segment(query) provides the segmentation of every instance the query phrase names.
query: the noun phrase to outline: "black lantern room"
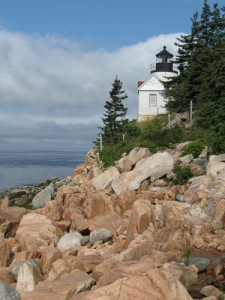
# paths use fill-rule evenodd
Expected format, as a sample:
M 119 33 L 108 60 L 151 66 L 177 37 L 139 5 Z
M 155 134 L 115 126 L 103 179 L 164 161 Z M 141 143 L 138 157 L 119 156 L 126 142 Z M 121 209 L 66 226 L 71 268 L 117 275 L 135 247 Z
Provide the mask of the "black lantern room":
M 164 46 L 162 51 L 157 54 L 156 55 L 156 60 L 155 69 L 151 71 L 151 73 L 158 72 L 169 72 L 178 73 L 178 72 L 173 70 L 173 64 L 171 58 L 172 60 L 173 55 L 169 52 L 166 50 L 166 46 Z

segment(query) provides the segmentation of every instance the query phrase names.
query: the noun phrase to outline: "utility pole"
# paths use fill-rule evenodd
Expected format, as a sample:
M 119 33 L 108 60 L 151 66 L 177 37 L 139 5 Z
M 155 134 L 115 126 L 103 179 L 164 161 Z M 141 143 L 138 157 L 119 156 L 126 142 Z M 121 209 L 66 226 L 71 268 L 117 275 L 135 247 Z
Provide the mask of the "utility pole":
M 101 152 L 103 148 L 102 141 L 102 134 L 100 134 L 100 150 Z
M 192 99 L 190 102 L 190 126 L 192 126 L 192 120 L 193 108 Z

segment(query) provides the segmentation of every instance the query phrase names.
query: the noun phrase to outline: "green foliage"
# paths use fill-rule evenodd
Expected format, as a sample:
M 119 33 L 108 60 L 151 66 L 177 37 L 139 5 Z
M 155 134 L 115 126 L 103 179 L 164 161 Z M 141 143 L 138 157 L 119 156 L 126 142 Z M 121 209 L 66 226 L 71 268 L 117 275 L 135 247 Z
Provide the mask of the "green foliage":
M 216 2 L 211 9 L 207 0 L 204 0 L 201 12 L 201 14 L 195 13 L 192 19 L 191 33 L 188 35 L 181 35 L 175 44 L 178 48 L 178 54 L 174 62 L 178 65 L 179 75 L 171 78 L 166 82 L 164 82 L 167 97 L 170 99 L 166 105 L 167 109 L 170 111 L 182 112 L 188 109 L 192 99 L 193 104 L 193 108 L 196 114 L 198 125 L 204 128 L 214 128 L 217 124 L 222 122 L 225 118 L 225 32 L 224 28 L 225 20 L 224 7 L 220 8 Z
M 112 85 L 112 89 L 109 93 L 110 97 L 110 100 L 106 101 L 104 108 L 106 109 L 106 110 L 102 118 L 103 123 L 103 127 L 100 127 L 100 128 L 102 132 L 102 137 L 104 141 L 105 144 L 112 144 L 120 140 L 122 135 L 124 132 L 124 127 L 127 123 L 128 121 L 125 117 L 127 112 L 127 108 L 125 108 L 123 102 L 127 97 L 124 90 L 122 88 L 122 82 L 116 77 Z M 96 144 L 100 143 L 99 142 L 97 138 Z
M 187 145 L 187 146 L 182 153 L 182 157 L 183 156 L 191 154 L 195 157 L 193 158 L 197 158 L 201 153 L 205 147 L 205 145 L 200 141 L 194 141 Z
M 119 160 L 124 152 L 127 154 L 134 148 L 134 144 L 128 143 L 126 141 L 122 141 L 112 145 L 106 145 L 100 153 L 100 159 L 102 160 L 104 167 L 108 167 L 114 165 L 116 160 Z
M 161 129 L 157 123 L 158 122 L 156 122 L 149 126 L 144 134 L 144 138 L 145 138 L 149 141 L 153 142 L 158 149 L 163 148 L 169 147 L 173 144 L 178 143 L 182 141 L 183 132 L 183 128 L 177 126 L 170 129 L 169 128 L 165 128 Z
M 142 134 L 142 130 L 140 126 L 139 127 L 136 121 L 137 120 L 133 120 L 129 122 L 124 126 L 124 132 L 125 132 L 127 136 L 132 137 L 138 137 Z
M 185 257 L 187 260 L 191 257 L 191 253 L 192 251 L 191 247 L 189 243 L 187 243 L 185 247 L 184 252 Z
M 116 160 L 120 159 L 123 153 L 129 153 L 133 148 L 138 147 L 144 147 L 149 149 L 152 154 L 167 147 L 169 147 L 173 144 L 181 142 L 183 138 L 183 127 L 175 127 L 170 129 L 166 128 L 165 117 L 162 118 L 144 122 L 142 123 L 138 123 L 134 120 L 129 122 L 124 126 L 125 134 L 125 140 L 123 141 L 121 136 L 120 141 L 115 142 L 112 144 L 108 144 L 103 142 L 103 149 L 100 153 L 100 157 L 102 160 L 105 167 L 113 165 Z
M 176 177 L 174 180 L 174 183 L 180 185 L 181 185 L 185 184 L 188 180 L 194 176 L 189 166 L 182 166 L 182 167 L 177 164 L 175 164 L 173 171 L 175 173 Z
M 225 153 L 225 123 L 223 122 L 224 123 L 219 123 L 216 127 L 214 131 L 213 131 L 208 135 L 208 139 L 209 145 L 213 154 L 220 154 Z
M 222 294 L 219 295 L 218 300 L 224 300 L 225 298 L 225 292 L 223 291 L 222 290 Z

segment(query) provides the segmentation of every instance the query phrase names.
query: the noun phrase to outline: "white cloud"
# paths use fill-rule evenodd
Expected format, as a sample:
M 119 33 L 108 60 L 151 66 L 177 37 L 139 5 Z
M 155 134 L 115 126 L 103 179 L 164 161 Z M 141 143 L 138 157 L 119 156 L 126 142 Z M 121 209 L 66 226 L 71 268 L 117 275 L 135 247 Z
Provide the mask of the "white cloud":
M 101 120 L 100 118 L 104 112 L 104 103 L 108 98 L 108 94 L 116 74 L 122 82 L 128 98 L 124 104 L 128 107 L 128 117 L 135 118 L 138 112 L 137 80 L 144 80 L 149 76 L 150 64 L 155 62 L 155 54 L 161 50 L 165 40 L 168 50 L 175 54 L 176 50 L 173 42 L 180 34 L 161 35 L 131 46 L 120 48 L 113 52 L 109 52 L 103 49 L 87 51 L 80 42 L 68 40 L 59 36 L 31 36 L 20 33 L 14 33 L 1 30 L 0 35 L 0 120 L 1 124 L 0 133 L 0 140 L 2 145 L 13 145 L 21 143 L 27 146 L 36 144 L 40 147 L 48 142 L 49 146 L 58 146 L 62 140 L 66 148 L 82 145 L 91 145 L 92 141 L 96 137 L 97 127 Z

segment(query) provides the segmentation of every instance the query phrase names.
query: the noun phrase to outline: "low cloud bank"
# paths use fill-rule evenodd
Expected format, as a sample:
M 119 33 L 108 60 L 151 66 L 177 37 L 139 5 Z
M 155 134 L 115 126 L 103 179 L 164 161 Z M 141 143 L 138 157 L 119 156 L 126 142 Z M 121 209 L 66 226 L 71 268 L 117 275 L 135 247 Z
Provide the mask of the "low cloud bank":
M 138 106 L 137 81 L 146 79 L 150 73 L 150 64 L 155 62 L 155 54 L 161 51 L 166 39 L 167 49 L 176 55 L 176 48 L 173 43 L 181 33 L 157 36 L 131 46 L 120 48 L 113 52 L 102 49 L 90 51 L 83 47 L 82 42 L 68 40 L 59 36 L 31 36 L 20 33 L 0 31 L 0 137 L 2 149 L 7 148 L 23 148 L 75 149 L 90 147 L 98 131 L 97 126 L 101 125 L 101 117 L 104 112 L 104 103 L 108 98 L 108 94 L 115 77 L 119 77 L 128 96 L 124 103 L 128 110 L 128 118 L 137 118 Z

